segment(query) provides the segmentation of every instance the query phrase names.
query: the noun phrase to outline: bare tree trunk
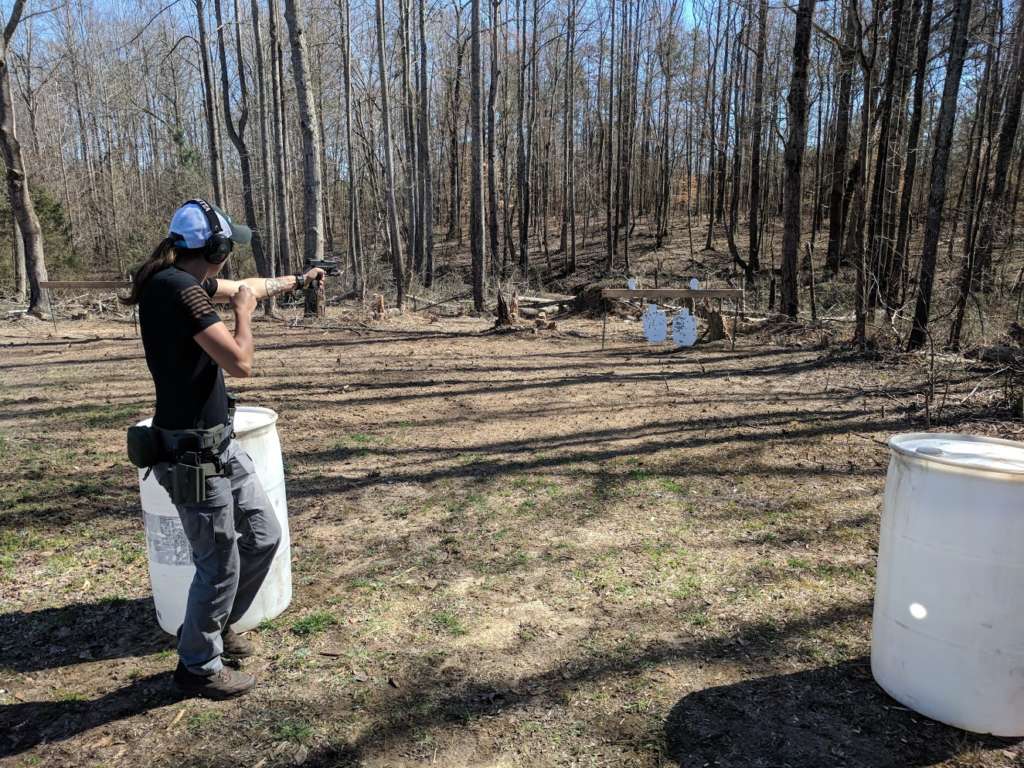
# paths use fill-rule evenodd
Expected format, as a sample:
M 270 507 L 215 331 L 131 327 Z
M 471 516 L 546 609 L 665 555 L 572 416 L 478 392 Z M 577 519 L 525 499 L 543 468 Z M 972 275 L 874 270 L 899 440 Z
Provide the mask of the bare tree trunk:
M 565 193 L 568 210 L 569 248 L 568 271 L 572 274 L 576 269 L 576 185 L 575 152 L 575 89 L 576 15 L 577 9 L 576 0 L 571 0 L 568 23 L 568 64 L 566 73 L 568 93 L 567 111 L 565 116 L 568 138 L 566 151 L 567 155 L 568 183 Z
M 987 184 L 995 126 L 995 121 L 991 119 L 991 114 L 1000 95 L 997 83 L 998 79 L 995 44 L 996 25 L 993 14 L 985 35 L 987 52 L 985 67 L 978 93 L 978 99 L 974 122 L 977 128 L 977 144 L 970 150 L 971 160 L 965 177 L 967 184 L 966 218 L 957 297 L 950 326 L 947 347 L 952 350 L 958 350 L 968 301 L 971 294 L 976 273 L 976 237 L 982 211 L 985 207 Z
M 376 32 L 379 75 L 381 83 L 381 105 L 385 161 L 387 214 L 393 276 L 396 290 L 396 303 L 399 309 L 404 309 L 406 284 L 395 194 L 395 178 L 393 154 L 393 143 L 390 113 L 388 78 L 384 50 L 385 43 L 384 36 L 383 0 L 376 0 Z
M 333 256 L 336 250 L 334 232 L 334 225 L 332 215 L 332 187 L 337 186 L 336 174 L 327 172 L 328 166 L 326 148 L 327 140 L 323 108 L 317 110 L 318 126 L 318 134 L 320 138 L 320 165 L 323 173 L 322 184 L 322 197 L 325 249 L 325 254 Z M 318 49 L 315 61 L 315 66 L 311 65 L 316 75 L 312 80 L 311 84 L 315 101 L 318 105 L 323 103 L 323 49 Z M 318 294 L 323 296 L 323 290 L 319 290 Z M 318 288 L 323 289 L 322 285 Z
M 465 42 L 462 38 L 461 17 L 461 3 L 455 1 L 456 25 L 455 51 L 456 62 L 451 89 L 452 93 L 452 101 L 449 113 L 449 199 L 447 240 L 462 240 L 461 222 L 461 180 L 459 170 L 459 144 L 461 105 L 461 85 L 465 46 Z
M 361 299 L 365 297 L 366 288 L 365 267 L 362 248 L 359 217 L 359 199 L 352 139 L 352 115 L 351 98 L 352 92 L 351 69 L 351 33 L 350 0 L 343 0 L 341 11 L 343 27 L 342 39 L 343 47 L 343 65 L 346 153 L 348 177 L 348 230 L 349 250 L 352 273 L 352 289 Z
M 472 264 L 474 309 L 479 312 L 484 311 L 485 306 L 484 281 L 486 256 L 484 249 L 483 161 L 483 144 L 481 110 L 482 103 L 481 92 L 482 66 L 480 45 L 481 39 L 480 0 L 471 0 L 471 84 L 470 88 L 471 156 L 470 164 L 471 180 L 470 231 Z
M 670 120 L 673 78 L 674 51 L 668 42 L 675 33 L 675 19 L 677 8 L 677 1 L 672 0 L 666 22 L 663 28 L 663 37 L 659 40 L 658 54 L 661 61 L 662 79 L 660 154 L 660 174 L 656 199 L 655 217 L 656 221 L 656 248 L 661 248 L 668 233 L 668 223 L 670 206 L 672 163 L 670 148 Z
M 798 289 L 798 254 L 800 238 L 801 186 L 801 175 L 807 130 L 807 73 L 810 49 L 810 40 L 815 0 L 800 0 L 797 16 L 793 57 L 793 71 L 788 100 L 788 113 L 789 131 L 785 151 L 785 186 L 783 199 L 784 213 L 784 225 L 782 249 L 781 297 L 781 311 L 792 319 L 797 317 L 799 308 Z
M 13 215 L 21 229 L 25 252 L 26 270 L 29 286 L 29 296 L 28 313 L 43 317 L 43 302 L 49 299 L 40 284 L 48 279 L 43 248 L 42 233 L 30 192 L 22 158 L 21 148 L 16 135 L 15 112 L 11 89 L 11 79 L 7 64 L 8 48 L 24 11 L 25 0 L 14 0 L 13 6 L 3 30 L 2 47 L 0 51 L 0 147 L 6 168 L 7 189 Z
M 28 281 L 26 263 L 26 254 L 24 240 L 17 218 L 12 216 L 12 247 L 13 267 L 15 278 L 15 302 L 24 302 L 28 297 Z
M 715 175 L 717 179 L 714 208 L 714 220 L 725 223 L 726 160 L 727 155 L 729 132 L 729 100 L 732 90 L 732 84 L 735 74 L 730 55 L 733 13 L 730 7 L 726 19 L 726 33 L 725 48 L 723 58 L 723 86 L 720 90 L 720 99 L 719 112 L 721 116 L 719 124 L 719 137 L 716 143 L 717 155 L 717 168 Z
M 499 261 L 497 257 L 499 250 L 499 219 L 497 186 L 496 131 L 496 114 L 495 110 L 498 87 L 499 70 L 498 55 L 499 0 L 491 0 L 490 9 L 490 75 L 487 105 L 487 182 L 489 251 L 491 255 L 492 271 L 499 271 Z
M 631 70 L 627 58 L 627 48 L 629 40 L 629 26 L 630 16 L 628 3 L 622 2 L 619 55 L 617 109 L 616 122 L 618 129 L 616 148 L 615 184 L 612 225 L 612 254 L 618 254 L 619 229 L 622 223 L 623 173 L 623 153 L 628 134 L 625 122 L 626 99 L 627 89 L 625 73 Z M 628 273 L 628 263 L 624 263 L 624 267 Z M 614 56 L 614 45 L 611 52 Z
M 419 53 L 420 68 L 419 77 L 419 104 L 418 139 L 419 173 L 420 193 L 418 202 L 420 217 L 419 229 L 421 234 L 424 285 L 431 286 L 433 278 L 433 182 L 429 150 L 428 82 L 425 28 L 425 8 L 426 0 L 418 0 Z
M 530 37 L 530 60 L 531 64 L 530 89 L 530 111 L 527 126 L 526 153 L 526 192 L 524 199 L 526 207 L 524 211 L 524 228 L 521 233 L 521 271 L 524 277 L 528 274 L 528 239 L 529 227 L 537 218 L 533 199 L 538 194 L 532 181 L 535 164 L 534 152 L 537 141 L 535 137 L 537 130 L 537 110 L 540 99 L 539 92 L 539 46 L 538 42 L 539 12 L 540 0 L 532 0 L 532 33 Z
M 562 91 L 562 103 L 561 168 L 561 185 L 562 197 L 558 252 L 563 254 L 563 264 L 567 245 L 568 227 L 568 165 L 569 161 L 568 138 L 570 127 L 568 120 L 569 111 L 570 69 L 570 20 L 574 10 L 570 4 L 566 13 L 566 42 L 563 61 L 564 67 L 564 79 Z M 552 108 L 554 100 L 554 95 L 552 95 Z
M 746 109 L 745 87 L 748 62 L 747 21 L 745 13 L 734 55 L 736 59 L 733 64 L 734 74 L 734 91 L 733 106 L 735 133 L 733 152 L 732 180 L 728 211 L 727 232 L 727 243 L 734 264 L 743 270 L 748 283 L 753 281 L 753 273 L 748 262 L 742 259 L 735 241 L 735 232 L 737 228 L 739 203 L 739 195 L 741 183 L 743 150 L 744 116 Z M 742 60 L 740 50 L 742 47 Z
M 758 36 L 754 82 L 754 98 L 751 134 L 751 160 L 749 210 L 749 245 L 748 268 L 752 275 L 756 275 L 760 270 L 760 222 L 759 217 L 761 201 L 761 161 L 762 123 L 764 108 L 764 66 L 766 53 L 768 5 L 767 0 L 760 0 L 758 16 Z
M 998 145 L 993 178 L 978 236 L 976 261 L 979 271 L 987 271 L 991 265 L 991 258 L 997 222 L 1005 222 L 1008 229 L 1012 231 L 1015 220 L 1010 213 L 1008 186 L 1010 166 L 1021 118 L 1022 106 L 1024 99 L 1024 10 L 1018 7 L 1009 69 L 1009 79 L 1006 85 L 1007 93 L 998 140 Z
M 609 11 L 611 30 L 610 35 L 609 58 L 608 91 L 608 111 L 606 141 L 607 155 L 606 178 L 606 236 L 607 250 L 605 271 L 610 273 L 614 267 L 614 253 L 613 190 L 613 138 L 615 134 L 614 109 L 615 41 L 616 0 L 611 0 Z
M 718 60 L 721 37 L 721 19 L 722 7 L 719 3 L 716 7 L 716 18 L 714 42 L 709 44 L 712 48 L 709 86 L 705 92 L 704 102 L 708 116 L 707 138 L 710 145 L 706 180 L 707 188 L 706 200 L 708 220 L 708 226 L 704 249 L 709 250 L 713 248 L 714 241 L 715 208 L 714 203 L 716 196 L 716 152 L 717 148 L 715 144 L 717 84 Z M 723 115 L 722 119 L 727 120 L 727 116 Z M 698 158 L 702 155 L 698 149 Z
M 408 219 L 406 265 L 405 277 L 408 287 L 413 275 L 421 270 L 423 253 L 419 229 L 420 219 L 417 199 L 418 181 L 417 134 L 411 72 L 411 17 L 409 0 L 400 0 L 399 4 L 401 79 L 402 94 L 401 99 L 403 132 L 405 140 L 405 194 Z
M 244 136 L 249 114 L 248 91 L 242 52 L 240 26 L 238 22 L 238 0 L 234 0 L 234 15 L 235 19 L 237 76 L 240 96 L 240 113 L 236 124 L 231 112 L 230 97 L 231 92 L 224 36 L 225 25 L 222 17 L 221 0 L 214 0 L 214 7 L 217 24 L 217 43 L 221 75 L 221 93 L 225 124 L 230 139 L 238 154 L 242 179 L 243 202 L 247 223 L 253 230 L 251 246 L 258 274 L 262 277 L 274 277 L 273 265 L 267 263 L 262 247 L 262 238 L 259 230 L 253 195 L 251 161 L 249 151 Z M 273 314 L 274 299 L 269 297 L 263 301 L 264 313 Z
M 623 260 L 626 271 L 632 272 L 629 250 L 632 229 L 631 219 L 633 211 L 633 167 L 636 154 L 636 132 L 635 117 L 638 113 L 639 74 L 641 38 L 640 11 L 642 7 L 637 3 L 635 19 L 631 23 L 632 36 L 629 56 L 630 66 L 625 121 L 627 139 L 623 154 L 621 215 L 624 228 Z
M 281 42 L 278 32 L 278 19 L 277 0 L 268 0 L 268 25 L 271 54 L 271 84 L 272 120 L 275 170 L 273 191 L 275 202 L 278 274 L 287 274 L 293 271 L 291 255 L 291 231 L 288 213 L 288 170 L 286 160 L 286 143 L 285 112 L 282 77 L 283 65 L 283 54 Z
M 323 186 L 323 176 L 317 108 L 310 82 L 309 62 L 305 39 L 302 0 L 284 0 L 285 18 L 288 27 L 291 46 L 292 68 L 298 103 L 303 150 L 304 200 L 304 256 L 307 261 L 323 259 L 324 251 L 324 222 L 322 190 Z
M 863 205 L 866 183 L 866 168 L 868 161 L 868 141 L 872 101 L 870 97 L 871 87 L 871 70 L 865 68 L 861 112 L 861 133 L 857 158 L 851 171 L 848 185 L 844 198 L 844 208 L 855 211 L 847 222 L 846 258 L 855 258 L 855 320 L 854 341 L 862 352 L 866 349 L 866 320 L 867 308 L 866 285 L 866 256 L 863 245 Z
M 957 107 L 957 100 L 967 45 L 967 33 L 971 8 L 971 0 L 956 0 L 954 7 L 945 82 L 935 133 L 935 148 L 932 163 L 927 215 L 921 259 L 918 295 L 912 327 L 908 341 L 908 350 L 913 351 L 924 346 L 929 336 L 928 327 L 939 236 L 946 193 L 947 171 Z
M 875 161 L 874 179 L 871 191 L 870 210 L 868 218 L 868 238 L 867 242 L 870 277 L 868 303 L 869 309 L 873 313 L 878 301 L 879 276 L 882 266 L 887 260 L 888 244 L 881 235 L 883 228 L 883 202 L 886 191 L 886 180 L 889 161 L 890 132 L 893 128 L 893 103 L 896 96 L 897 82 L 897 65 L 900 60 L 901 40 L 904 23 L 904 0 L 893 0 L 891 12 L 889 49 L 883 96 L 878 115 L 880 128 Z
M 920 151 L 918 144 L 922 120 L 924 90 L 927 73 L 927 67 L 933 0 L 924 0 L 924 8 L 919 30 L 914 91 L 911 121 L 908 134 L 906 156 L 898 221 L 898 229 L 896 243 L 891 270 L 887 281 L 889 288 L 886 298 L 887 305 L 894 306 L 897 302 L 898 291 L 904 282 L 910 226 L 910 211 L 915 182 L 918 155 Z
M 832 276 L 836 276 L 841 266 L 842 238 L 845 223 L 844 186 L 847 176 L 847 158 L 849 150 L 849 130 L 851 115 L 851 98 L 854 62 L 857 41 L 856 30 L 856 12 L 852 4 L 859 0 L 849 0 L 844 15 L 844 32 L 840 54 L 840 75 L 829 208 L 829 238 L 826 259 L 827 269 Z
M 526 73 L 529 60 L 527 50 L 527 0 L 521 0 L 521 9 L 518 15 L 519 41 L 517 127 L 518 135 L 517 158 L 517 204 L 518 226 L 518 268 L 521 278 L 527 279 L 529 266 L 528 241 L 530 183 L 529 178 L 529 134 L 527 134 L 526 115 L 528 100 L 526 89 Z
M 213 85 L 210 69 L 209 54 L 209 46 L 207 37 L 204 0 L 194 0 L 196 9 L 199 35 L 200 59 L 203 84 L 203 91 L 210 164 L 215 204 L 222 207 L 225 205 L 222 173 L 220 162 L 220 151 L 216 126 L 216 111 L 214 106 Z
M 256 62 L 255 71 L 257 86 L 259 117 L 261 185 L 262 219 L 266 228 L 266 238 L 261 238 L 265 253 L 265 258 L 271 274 L 276 274 L 276 241 L 275 222 L 272 216 L 272 204 L 271 199 L 274 187 L 271 148 L 271 130 L 268 123 L 270 109 L 266 81 L 266 73 L 260 17 L 260 4 L 258 0 L 251 0 L 251 7 L 254 50 Z M 265 307 L 272 308 L 273 304 L 268 302 Z

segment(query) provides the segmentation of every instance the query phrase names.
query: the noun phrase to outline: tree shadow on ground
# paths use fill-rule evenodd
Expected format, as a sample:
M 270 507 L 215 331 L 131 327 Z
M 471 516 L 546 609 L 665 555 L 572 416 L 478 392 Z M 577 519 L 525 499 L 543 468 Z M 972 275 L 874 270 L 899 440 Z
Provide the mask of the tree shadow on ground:
M 128 600 L 115 600 L 92 603 L 81 603 L 35 611 L 14 611 L 0 615 L 0 668 L 24 673 L 70 666 L 86 662 L 143 656 L 171 648 L 171 639 L 157 624 L 152 599 L 148 597 Z
M 0 706 L 0 758 L 16 755 L 41 743 L 63 740 L 96 727 L 134 716 L 179 701 L 183 696 L 174 689 L 169 671 L 135 680 L 94 700 L 36 701 Z
M 831 666 L 790 674 L 774 675 L 698 691 L 682 698 L 672 709 L 664 725 L 666 754 L 682 768 L 710 765 L 737 768 L 816 768 L 827 765 L 873 768 L 900 768 L 931 765 L 944 761 L 970 747 L 995 748 L 1014 743 L 1008 740 L 970 734 L 935 722 L 899 706 L 873 682 L 867 656 Z
M 403 749 L 438 727 L 460 727 L 482 717 L 493 718 L 529 711 L 547 711 L 564 707 L 567 695 L 581 687 L 629 677 L 655 666 L 685 661 L 708 663 L 729 662 L 750 664 L 786 653 L 787 644 L 816 629 L 839 626 L 863 620 L 870 610 L 867 604 L 855 603 L 838 606 L 781 624 L 771 621 L 753 622 L 728 635 L 703 637 L 682 632 L 674 639 L 663 639 L 606 653 L 592 651 L 582 655 L 554 660 L 547 669 L 511 679 L 496 679 L 439 667 L 429 659 L 423 659 L 417 668 L 409 671 L 401 690 L 364 703 L 364 711 L 374 717 L 374 722 L 350 742 L 329 744 L 325 750 L 313 750 L 304 764 L 305 768 L 334 768 L 338 751 L 365 762 L 384 753 Z M 336 720 L 347 716 L 348 701 L 332 700 L 324 702 L 315 717 Z M 634 625 L 642 619 L 650 620 L 636 612 L 614 617 L 622 625 Z M 591 632 L 598 636 L 602 628 L 594 627 Z M 832 765 L 828 761 L 814 765 Z
M 396 481 L 425 484 L 448 479 L 479 479 L 534 472 L 553 472 L 583 462 L 600 465 L 619 458 L 646 459 L 671 450 L 707 448 L 723 444 L 770 447 L 780 440 L 795 443 L 825 436 L 852 432 L 881 433 L 894 431 L 907 426 L 904 418 L 866 419 L 860 410 L 833 411 L 813 410 L 679 420 L 666 419 L 628 427 L 584 430 L 568 433 L 559 438 L 520 439 L 446 447 L 364 448 L 369 453 L 386 459 L 388 472 L 375 471 L 360 479 L 342 476 L 289 479 L 289 498 L 318 497 Z M 876 468 L 864 469 L 815 466 L 761 466 L 750 462 L 742 466 L 745 475 L 785 476 L 876 474 Z M 336 449 L 295 452 L 292 460 L 313 465 L 350 458 Z M 710 466 L 701 458 L 699 466 L 678 465 L 678 474 L 733 476 L 737 471 L 736 465 Z M 454 458 L 476 454 L 487 459 L 468 463 L 450 464 Z M 604 465 L 590 474 L 612 480 Z M 427 452 L 434 463 L 424 463 Z M 801 427 L 789 426 L 798 419 Z

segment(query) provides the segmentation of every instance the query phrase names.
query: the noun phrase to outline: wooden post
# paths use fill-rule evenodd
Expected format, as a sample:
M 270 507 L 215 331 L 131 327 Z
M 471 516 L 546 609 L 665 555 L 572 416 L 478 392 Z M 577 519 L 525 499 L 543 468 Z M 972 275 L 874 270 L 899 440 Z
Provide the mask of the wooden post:
M 738 325 L 740 317 L 740 307 L 742 303 L 742 297 L 740 300 L 735 302 L 734 325 L 731 344 L 731 350 L 734 351 L 736 343 L 736 338 L 738 334 Z

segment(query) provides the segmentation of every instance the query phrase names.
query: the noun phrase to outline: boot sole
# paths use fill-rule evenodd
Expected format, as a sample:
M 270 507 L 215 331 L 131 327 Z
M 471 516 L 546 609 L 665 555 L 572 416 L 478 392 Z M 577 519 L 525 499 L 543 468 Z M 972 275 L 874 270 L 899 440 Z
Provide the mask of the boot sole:
M 198 697 L 213 700 L 225 700 L 238 697 L 249 692 L 253 688 L 250 687 L 234 691 L 225 691 L 207 688 L 194 688 L 182 685 L 176 682 L 175 686 L 179 692 L 189 697 Z

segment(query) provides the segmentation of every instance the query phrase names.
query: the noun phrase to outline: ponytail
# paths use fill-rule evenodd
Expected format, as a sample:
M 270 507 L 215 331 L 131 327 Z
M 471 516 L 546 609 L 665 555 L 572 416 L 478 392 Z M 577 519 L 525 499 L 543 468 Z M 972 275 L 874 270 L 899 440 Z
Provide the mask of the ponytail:
M 176 259 L 176 253 L 172 239 L 168 237 L 161 241 L 147 259 L 138 266 L 132 274 L 132 284 L 128 295 L 118 297 L 124 305 L 133 305 L 138 304 L 143 290 L 149 279 L 156 273 L 174 264 Z

